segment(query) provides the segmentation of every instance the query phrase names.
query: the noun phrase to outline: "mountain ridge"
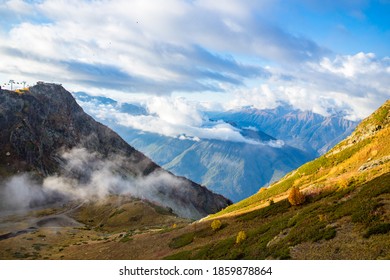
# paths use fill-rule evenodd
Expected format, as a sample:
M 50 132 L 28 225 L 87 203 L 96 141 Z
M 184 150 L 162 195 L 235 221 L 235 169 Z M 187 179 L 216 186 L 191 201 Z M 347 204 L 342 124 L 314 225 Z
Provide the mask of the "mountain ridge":
M 264 109 L 262 110 L 251 107 L 246 107 L 225 112 L 220 113 L 214 112 L 209 113 L 212 118 L 216 118 L 228 121 L 232 121 L 242 126 L 253 126 L 276 138 L 284 141 L 291 146 L 310 152 L 315 156 L 321 155 L 350 134 L 357 124 L 357 122 L 346 120 L 342 114 L 332 114 L 326 117 L 309 111 L 302 111 L 287 105 L 283 105 L 272 109 Z

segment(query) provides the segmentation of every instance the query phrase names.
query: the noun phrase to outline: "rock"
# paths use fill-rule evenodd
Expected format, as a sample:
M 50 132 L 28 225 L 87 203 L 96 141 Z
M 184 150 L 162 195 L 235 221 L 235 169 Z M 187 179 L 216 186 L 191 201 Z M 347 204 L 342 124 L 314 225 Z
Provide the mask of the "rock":
M 358 171 L 360 172 L 371 169 L 375 167 L 383 164 L 389 161 L 390 161 L 390 156 L 386 156 L 376 160 L 370 161 L 366 163 L 359 167 Z

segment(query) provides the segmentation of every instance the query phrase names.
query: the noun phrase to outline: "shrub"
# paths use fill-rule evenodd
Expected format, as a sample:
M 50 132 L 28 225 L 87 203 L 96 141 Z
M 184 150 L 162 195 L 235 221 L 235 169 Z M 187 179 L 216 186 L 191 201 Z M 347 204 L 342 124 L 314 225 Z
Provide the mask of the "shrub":
M 173 249 L 177 249 L 185 246 L 193 242 L 195 235 L 193 232 L 189 232 L 191 233 L 186 233 L 173 239 L 172 240 L 169 244 L 169 247 Z
M 236 238 L 236 244 L 240 244 L 241 243 L 247 239 L 247 235 L 246 235 L 245 231 L 241 231 L 239 232 L 238 233 L 238 234 Z
M 381 234 L 387 234 L 390 230 L 390 223 L 380 223 L 382 224 L 378 224 L 368 229 L 367 234 L 366 232 L 363 236 L 364 238 L 368 238 L 372 235 Z
M 305 196 L 301 193 L 298 187 L 292 187 L 289 194 L 288 199 L 291 205 L 296 206 L 294 205 L 299 205 L 303 204 L 305 200 Z
M 220 220 L 213 220 L 212 224 L 211 222 L 211 227 L 213 231 L 217 231 L 221 228 L 222 224 Z

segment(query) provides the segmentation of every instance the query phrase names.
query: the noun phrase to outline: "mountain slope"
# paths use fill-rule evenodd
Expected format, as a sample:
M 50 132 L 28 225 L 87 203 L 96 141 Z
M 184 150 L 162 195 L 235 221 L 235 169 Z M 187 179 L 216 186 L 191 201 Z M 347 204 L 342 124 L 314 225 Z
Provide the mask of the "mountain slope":
M 289 258 L 298 259 L 390 259 L 390 181 L 390 101 L 387 101 L 383 106 L 362 122 L 350 136 L 321 157 L 300 167 L 266 189 L 261 189 L 256 195 L 230 206 L 200 223 L 205 226 L 187 231 L 195 236 L 199 235 L 201 230 L 206 230 L 210 224 L 209 220 L 221 219 L 224 226 L 220 231 L 212 234 L 214 243 L 210 245 L 208 237 L 202 240 L 195 239 L 167 258 L 180 259 L 218 259 L 243 258 L 256 259 L 260 258 L 279 259 Z M 287 198 L 292 187 L 298 187 L 305 197 L 303 205 L 291 206 Z M 237 233 L 242 230 L 246 231 L 247 239 L 240 244 L 235 243 Z
M 288 174 L 283 178 L 269 187 L 265 192 L 265 189 L 249 199 L 240 202 L 241 205 L 248 205 L 253 201 L 257 200 L 268 199 L 276 195 L 280 195 L 289 189 L 293 186 L 298 186 L 302 189 L 306 188 L 310 190 L 323 187 L 344 187 L 357 181 L 361 183 L 370 180 L 378 175 L 385 174 L 389 172 L 390 141 L 388 136 L 390 133 L 389 125 L 390 121 L 389 111 L 390 107 L 390 101 L 388 101 L 370 116 L 359 124 L 353 133 L 347 138 L 325 154 L 315 160 L 305 164 L 296 170 Z M 241 208 L 237 205 L 232 205 L 232 208 Z M 229 213 L 229 209 L 223 210 Z
M 125 193 L 144 198 L 161 205 L 172 208 L 175 213 L 187 218 L 198 218 L 218 210 L 229 204 L 228 200 L 184 178 L 176 177 L 162 169 L 149 159 L 129 145 L 114 132 L 105 126 L 95 121 L 83 111 L 69 92 L 59 85 L 40 83 L 23 92 L 16 92 L 1 90 L 0 95 L 0 166 L 0 175 L 8 184 L 13 181 L 10 177 L 18 173 L 28 172 L 33 175 L 33 179 L 46 188 L 40 194 L 53 196 L 78 197 L 82 192 L 86 197 L 90 194 L 99 196 L 102 192 L 106 195 L 119 193 Z M 15 180 L 24 180 L 21 176 Z
M 308 111 L 301 111 L 288 106 L 281 106 L 274 109 L 269 109 L 261 110 L 249 107 L 220 113 L 209 113 L 212 118 L 235 122 L 242 126 L 253 126 L 278 139 L 284 140 L 287 144 L 313 154 L 318 155 L 323 154 L 340 141 L 348 136 L 353 130 L 358 123 L 347 120 L 338 114 L 333 114 L 327 117 Z

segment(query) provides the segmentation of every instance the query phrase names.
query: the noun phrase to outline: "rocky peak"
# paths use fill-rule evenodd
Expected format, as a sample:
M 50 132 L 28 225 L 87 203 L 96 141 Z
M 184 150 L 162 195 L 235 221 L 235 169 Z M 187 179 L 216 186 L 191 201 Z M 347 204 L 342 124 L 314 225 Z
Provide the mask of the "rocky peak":
M 118 135 L 107 127 L 97 122 L 83 111 L 69 92 L 60 85 L 56 84 L 39 83 L 27 90 L 18 92 L 5 90 L 0 91 L 0 179 L 10 177 L 20 172 L 28 172 L 43 180 L 50 176 L 66 176 L 79 181 L 86 181 L 90 180 L 95 167 L 87 166 L 77 169 L 68 168 L 70 159 L 63 155 L 71 150 L 78 149 L 94 155 L 93 160 L 85 161 L 85 165 L 94 160 L 103 163 L 115 159 L 115 164 L 111 164 L 110 171 L 117 178 L 132 180 L 154 175 L 150 178 L 164 178 L 164 181 L 154 180 L 150 191 L 155 194 L 151 197 L 164 206 L 170 207 L 177 213 L 186 217 L 197 218 L 216 211 L 228 205 L 230 201 L 219 195 L 214 194 L 205 188 L 186 179 L 177 177 L 164 170 L 144 155 L 129 145 Z

